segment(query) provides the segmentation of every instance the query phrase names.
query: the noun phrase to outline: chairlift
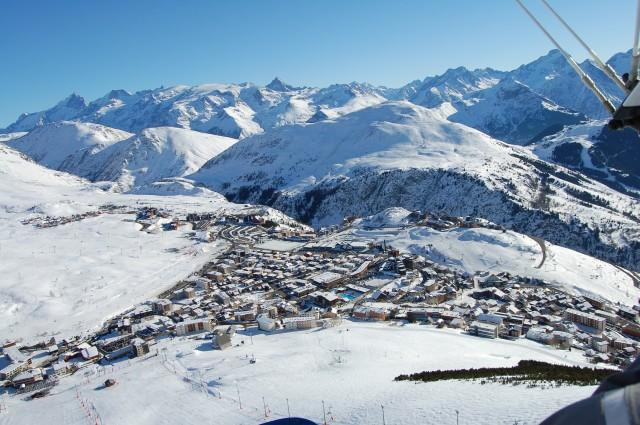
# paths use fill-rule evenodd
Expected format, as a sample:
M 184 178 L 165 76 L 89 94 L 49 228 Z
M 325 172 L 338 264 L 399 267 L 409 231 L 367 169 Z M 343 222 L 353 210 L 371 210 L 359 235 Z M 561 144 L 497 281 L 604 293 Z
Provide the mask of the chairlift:
M 633 42 L 631 67 L 629 72 L 620 77 L 611 66 L 603 62 L 600 58 L 556 11 L 547 0 L 540 0 L 544 5 L 587 51 L 597 65 L 625 94 L 625 100 L 616 108 L 612 102 L 587 74 L 580 67 L 571 55 L 565 50 L 526 6 L 522 0 L 515 0 L 527 15 L 555 46 L 559 50 L 573 70 L 577 73 L 584 85 L 592 91 L 612 117 L 608 124 L 609 128 L 616 130 L 629 127 L 640 133 L 640 85 L 638 85 L 638 70 L 640 62 L 640 0 L 638 2 L 636 17 L 636 23 Z

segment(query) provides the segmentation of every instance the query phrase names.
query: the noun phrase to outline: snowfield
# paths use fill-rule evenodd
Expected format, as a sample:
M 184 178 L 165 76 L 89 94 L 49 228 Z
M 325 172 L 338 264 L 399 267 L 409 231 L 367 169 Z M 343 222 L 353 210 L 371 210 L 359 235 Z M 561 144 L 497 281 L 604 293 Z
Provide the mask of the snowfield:
M 234 144 L 238 140 L 179 128 L 168 127 L 148 128 L 136 135 L 102 125 L 71 122 L 61 122 L 40 127 L 25 136 L 9 141 L 7 145 L 27 155 L 39 164 L 53 169 L 67 172 L 94 181 L 108 181 L 115 182 L 114 189 L 126 191 L 139 186 L 148 185 L 165 178 L 178 178 L 196 171 L 207 161 Z
M 134 222 L 135 214 L 104 214 L 49 228 L 37 228 L 21 221 L 46 216 L 67 216 L 95 211 L 104 204 L 118 204 L 132 210 L 145 206 L 164 208 L 183 216 L 190 212 L 249 212 L 264 213 L 279 223 L 295 223 L 282 213 L 267 208 L 229 203 L 219 194 L 208 191 L 201 196 L 160 196 L 126 195 L 101 191 L 99 187 L 77 177 L 44 168 L 8 147 L 0 145 L 0 307 L 0 339 L 21 338 L 31 342 L 53 335 L 59 338 L 90 331 L 101 324 L 104 319 L 129 307 L 153 297 L 189 275 L 227 246 L 223 241 L 207 244 L 187 238 L 185 233 L 192 229 L 184 227 L 176 231 L 140 231 L 140 226 Z
M 0 273 L 2 280 L 0 287 L 0 334 L 4 338 L 27 338 L 34 341 L 36 336 L 48 336 L 65 337 L 92 330 L 109 316 L 125 310 L 133 304 L 153 297 L 197 269 L 218 252 L 226 248 L 224 243 L 202 245 L 187 238 L 185 233 L 191 229 L 183 228 L 177 231 L 152 233 L 140 231 L 140 225 L 133 223 L 134 215 L 106 214 L 101 216 L 50 228 L 40 229 L 30 225 L 24 225 L 13 218 L 2 217 L 4 224 L 0 230 L 0 243 L 2 258 Z
M 76 394 L 87 404 L 94 407 L 103 424 L 161 425 L 166 424 L 198 425 L 208 423 L 219 425 L 255 424 L 265 420 L 263 398 L 270 419 L 287 417 L 287 400 L 291 415 L 304 416 L 322 424 L 324 400 L 328 424 L 367 424 L 382 423 L 380 405 L 384 405 L 386 423 L 423 424 L 455 423 L 455 409 L 460 411 L 460 423 L 487 424 L 506 423 L 535 424 L 556 410 L 593 392 L 594 387 L 531 388 L 459 381 L 428 383 L 392 382 L 398 374 L 439 369 L 510 366 L 525 358 L 571 365 L 584 365 L 578 353 L 552 350 L 524 340 L 513 342 L 478 338 L 451 331 L 416 325 L 380 324 L 346 321 L 336 328 L 268 334 L 250 330 L 233 338 L 234 347 L 224 351 L 211 350 L 209 340 L 187 339 L 161 341 L 156 347 L 160 354 L 147 360 L 124 361 L 95 373 L 90 369 L 63 380 L 47 398 L 24 402 L 18 397 L 5 398 L 9 415 L 0 415 L 0 425 L 19 425 L 43 422 L 65 425 L 89 423 Z M 118 381 L 115 387 L 105 389 L 101 386 L 108 377 Z M 243 408 L 238 403 L 238 391 Z

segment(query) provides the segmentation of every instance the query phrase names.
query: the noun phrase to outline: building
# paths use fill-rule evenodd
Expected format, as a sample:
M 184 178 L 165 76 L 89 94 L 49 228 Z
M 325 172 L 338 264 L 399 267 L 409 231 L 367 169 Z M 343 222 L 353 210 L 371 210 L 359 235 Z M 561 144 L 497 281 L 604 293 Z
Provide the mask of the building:
M 235 321 L 240 322 L 251 322 L 256 320 L 256 316 L 257 314 L 255 309 L 249 309 L 251 310 L 237 311 L 234 313 Z
M 82 349 L 81 351 L 81 355 L 84 360 L 89 361 L 94 361 L 99 360 L 101 356 L 98 350 L 95 346 L 88 345 L 87 347 Z
M 480 337 L 490 338 L 494 339 L 498 337 L 498 326 L 492 324 L 475 321 L 471 323 L 470 330 L 471 333 Z
M 144 341 L 143 339 L 139 338 L 135 338 L 132 342 L 133 353 L 136 357 L 140 357 L 145 355 L 149 353 L 150 351 L 150 346 L 148 341 Z
M 153 302 L 152 307 L 154 313 L 161 315 L 168 315 L 171 313 L 172 309 L 172 304 L 170 300 L 164 299 L 160 299 L 158 300 Z
M 581 324 L 594 329 L 601 332 L 604 331 L 606 323 L 606 319 L 590 313 L 587 313 L 572 309 L 567 309 L 565 312 L 564 318 L 577 324 Z
M 188 287 L 183 289 L 183 297 L 186 299 L 191 299 L 195 298 L 196 294 L 196 292 L 195 288 L 191 287 Z
M 342 298 L 331 292 L 318 292 L 315 297 L 315 304 L 325 308 L 329 308 L 341 303 L 345 301 Z
M 101 340 L 96 343 L 102 351 L 106 353 L 110 353 L 120 349 L 129 345 L 129 342 L 133 339 L 134 335 L 132 334 L 124 334 L 115 336 Z
M 15 362 L 17 363 L 12 363 L 6 366 L 0 370 L 0 379 L 5 380 L 11 380 L 11 379 L 29 368 L 28 362 Z
M 261 314 L 257 316 L 257 321 L 259 329 L 266 331 L 273 331 L 276 327 L 276 320 L 266 314 Z
M 181 336 L 196 333 L 211 331 L 212 327 L 211 320 L 207 318 L 208 319 L 197 319 L 180 322 L 176 324 L 176 335 Z
M 7 347 L 3 349 L 3 354 L 8 358 L 11 363 L 23 362 L 27 360 L 27 356 L 20 351 L 17 346 L 10 346 L 12 347 Z
M 486 313 L 482 313 L 477 316 L 477 320 L 480 322 L 492 324 L 496 326 L 502 326 L 504 319 L 503 317 L 495 314 Z
M 553 336 L 551 332 L 548 332 L 548 329 L 546 327 L 538 326 L 533 326 L 526 332 L 526 338 L 543 344 L 551 344 L 553 341 Z
M 339 285 L 344 279 L 344 275 L 338 273 L 326 271 L 312 276 L 311 275 L 310 279 L 312 283 L 325 289 L 330 289 L 334 287 Z
M 13 385 L 16 387 L 23 385 L 31 385 L 43 380 L 43 376 L 42 371 L 39 367 L 34 369 L 31 369 L 21 373 L 13 378 L 12 381 Z
M 319 326 L 317 318 L 306 316 L 299 316 L 286 318 L 282 320 L 284 328 L 289 330 L 304 329 L 311 329 Z
M 594 314 L 605 319 L 607 323 L 615 325 L 616 324 L 617 324 L 619 319 L 617 315 L 613 313 L 601 310 L 595 310 Z
M 426 308 L 412 308 L 407 310 L 407 319 L 411 322 L 426 321 L 430 318 L 439 319 L 445 311 L 442 307 L 428 307 Z
M 634 322 L 637 321 L 638 316 L 638 312 L 635 310 L 630 308 L 624 307 L 620 307 L 618 310 L 618 315 L 626 319 Z
M 352 316 L 359 319 L 364 320 L 385 321 L 390 319 L 392 313 L 391 309 L 383 305 L 374 306 L 370 305 L 362 305 L 354 308 Z
M 53 377 L 60 376 L 66 374 L 69 370 L 69 366 L 66 362 L 62 361 L 60 361 L 53 364 L 47 369 L 46 373 L 48 377 Z
M 231 340 L 232 336 L 230 333 L 220 330 L 216 330 L 212 338 L 212 345 L 214 349 L 223 350 L 228 348 L 232 346 Z

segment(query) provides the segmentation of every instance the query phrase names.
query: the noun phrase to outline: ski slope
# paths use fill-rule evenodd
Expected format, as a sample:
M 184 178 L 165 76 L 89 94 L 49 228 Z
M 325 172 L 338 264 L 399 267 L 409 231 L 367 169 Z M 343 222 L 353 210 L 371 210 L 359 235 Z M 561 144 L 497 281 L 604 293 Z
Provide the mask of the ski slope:
M 42 167 L 10 148 L 0 144 L 0 342 L 12 338 L 23 338 L 27 343 L 54 335 L 60 338 L 92 330 L 108 317 L 155 296 L 190 274 L 226 247 L 226 242 L 204 243 L 186 237 L 189 227 L 174 231 L 149 232 L 140 230 L 141 226 L 135 223 L 135 212 L 139 207 L 148 206 L 169 210 L 177 216 L 184 216 L 189 212 L 248 212 L 267 215 L 278 223 L 296 223 L 283 214 L 265 207 L 231 204 L 218 194 L 209 191 L 201 196 L 159 196 L 127 195 L 102 191 L 99 186 L 74 176 Z M 49 228 L 38 228 L 31 224 L 22 224 L 24 220 L 48 216 L 64 217 L 95 211 L 105 204 L 125 205 L 126 209 L 117 214 L 104 214 Z
M 478 338 L 451 331 L 416 325 L 379 324 L 347 321 L 336 328 L 266 334 L 257 331 L 233 337 L 234 347 L 224 351 L 211 350 L 209 340 L 177 339 L 158 343 L 159 355 L 145 360 L 124 361 L 87 376 L 82 371 L 62 381 L 47 398 L 28 402 L 12 396 L 6 400 L 9 415 L 0 415 L 0 425 L 23 425 L 44 422 L 65 425 L 89 423 L 77 406 L 76 390 L 86 404 L 94 406 L 102 424 L 162 425 L 166 424 L 197 425 L 212 423 L 219 425 L 257 424 L 265 420 L 265 405 L 269 419 L 287 417 L 287 403 L 291 415 L 307 417 L 321 424 L 323 419 L 323 400 L 328 424 L 382 424 L 380 405 L 384 405 L 386 423 L 423 424 L 455 423 L 455 409 L 460 411 L 460 423 L 486 424 L 507 423 L 535 424 L 561 407 L 589 395 L 594 387 L 531 388 L 457 381 L 429 383 L 392 382 L 398 374 L 437 369 L 510 366 L 523 359 L 533 359 L 555 363 L 584 365 L 578 353 L 552 350 L 525 340 L 514 342 Z M 118 385 L 104 390 L 102 384 L 106 378 L 114 378 Z M 242 405 L 239 409 L 238 392 Z
M 478 271 L 487 271 L 495 273 L 505 271 L 515 275 L 532 277 L 546 280 L 551 284 L 572 292 L 594 293 L 614 302 L 634 305 L 640 296 L 640 288 L 636 288 L 631 278 L 618 268 L 608 263 L 563 247 L 545 241 L 546 257 L 542 263 L 543 255 L 541 247 L 538 242 L 528 236 L 516 232 L 495 230 L 484 228 L 455 228 L 444 232 L 425 227 L 407 226 L 405 218 L 407 211 L 403 214 L 401 209 L 393 208 L 386 211 L 386 222 L 379 215 L 363 220 L 353 228 L 340 234 L 328 238 L 329 240 L 344 241 L 362 240 L 367 241 L 375 240 L 407 252 L 420 255 L 433 261 L 470 273 Z M 377 224 L 380 228 L 368 228 L 373 223 Z M 385 225 L 397 227 L 381 227 Z

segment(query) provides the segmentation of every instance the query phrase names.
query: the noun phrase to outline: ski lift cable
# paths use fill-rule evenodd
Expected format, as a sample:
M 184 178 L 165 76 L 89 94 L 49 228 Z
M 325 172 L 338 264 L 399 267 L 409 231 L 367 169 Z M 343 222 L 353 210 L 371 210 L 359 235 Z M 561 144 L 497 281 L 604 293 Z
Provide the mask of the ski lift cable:
M 588 52 L 599 67 L 604 73 L 626 93 L 629 93 L 630 91 L 620 77 L 612 67 L 601 60 L 601 59 L 597 54 L 573 29 L 556 11 L 549 3 L 547 0 L 541 0 L 542 2 L 549 10 Z M 637 39 L 636 44 L 637 46 Z
M 579 66 L 570 54 L 560 46 L 560 45 L 541 23 L 524 4 L 521 0 L 515 0 L 530 18 L 549 39 L 556 47 L 566 59 L 568 63 L 580 77 L 585 85 L 592 91 L 611 115 L 615 113 L 616 109 L 609 99 L 603 94 L 593 81 Z
M 638 0 L 637 10 L 636 17 L 636 24 L 634 36 L 634 40 L 632 50 L 632 59 L 630 75 L 630 81 L 636 81 L 638 77 L 638 68 L 640 60 L 640 0 Z

